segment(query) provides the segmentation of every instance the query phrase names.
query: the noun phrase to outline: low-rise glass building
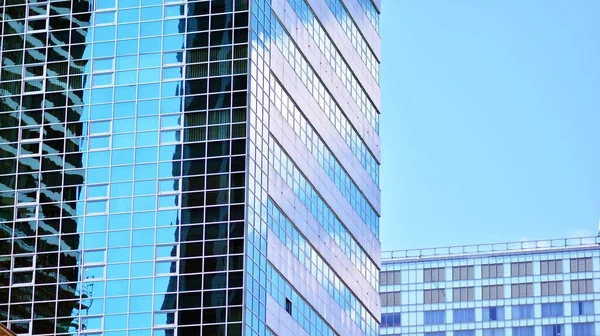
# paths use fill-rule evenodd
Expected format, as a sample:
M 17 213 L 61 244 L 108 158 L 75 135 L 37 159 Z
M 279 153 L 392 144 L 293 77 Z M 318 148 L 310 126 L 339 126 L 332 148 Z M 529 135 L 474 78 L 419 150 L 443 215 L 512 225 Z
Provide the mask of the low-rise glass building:
M 380 285 L 382 310 L 380 335 L 429 336 L 600 336 L 600 237 L 566 239 L 410 250 L 383 252 Z

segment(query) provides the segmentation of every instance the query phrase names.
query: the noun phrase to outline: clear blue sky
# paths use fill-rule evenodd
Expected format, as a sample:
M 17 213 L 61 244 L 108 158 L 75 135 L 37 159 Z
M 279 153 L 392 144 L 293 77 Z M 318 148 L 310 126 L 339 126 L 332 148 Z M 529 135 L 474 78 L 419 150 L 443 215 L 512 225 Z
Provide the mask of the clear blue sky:
M 383 97 L 381 123 L 383 165 L 381 171 L 382 205 L 381 234 L 383 250 L 596 235 L 600 216 L 600 19 L 600 0 L 383 0 L 383 12 L 381 16 Z

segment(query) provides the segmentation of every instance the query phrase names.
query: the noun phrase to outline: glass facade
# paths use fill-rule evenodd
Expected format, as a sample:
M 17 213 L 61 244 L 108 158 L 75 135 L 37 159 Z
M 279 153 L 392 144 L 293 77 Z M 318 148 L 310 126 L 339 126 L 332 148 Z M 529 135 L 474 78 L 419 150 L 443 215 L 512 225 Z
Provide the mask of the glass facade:
M 356 22 L 371 23 L 378 14 L 374 7 L 351 14 L 341 0 L 312 9 L 310 1 L 266 0 L 0 0 L 0 222 L 0 322 L 19 335 L 275 335 L 301 331 L 307 335 L 378 335 L 380 323 L 379 270 L 379 89 L 371 78 L 364 84 L 355 73 L 368 73 L 378 79 L 379 66 L 374 47 L 363 36 Z M 344 40 L 334 41 L 318 19 L 328 18 L 346 34 Z M 325 64 L 315 63 L 303 46 L 317 42 Z M 323 66 L 331 67 L 335 75 L 321 78 L 318 71 Z M 583 316 L 590 313 L 589 305 L 576 306 Z M 587 282 L 570 284 L 587 292 Z M 303 28 L 307 33 L 289 34 L 293 27 Z M 286 19 L 283 14 L 286 7 L 293 8 Z M 385 320 L 399 325 L 395 316 Z
M 381 273 L 382 320 L 380 335 L 412 335 L 417 336 L 432 335 L 455 336 L 462 335 L 485 336 L 547 336 L 586 335 L 591 336 L 600 334 L 600 298 L 597 294 L 600 283 L 600 237 L 555 240 L 401 251 L 384 252 Z M 390 302 L 390 294 L 398 297 Z

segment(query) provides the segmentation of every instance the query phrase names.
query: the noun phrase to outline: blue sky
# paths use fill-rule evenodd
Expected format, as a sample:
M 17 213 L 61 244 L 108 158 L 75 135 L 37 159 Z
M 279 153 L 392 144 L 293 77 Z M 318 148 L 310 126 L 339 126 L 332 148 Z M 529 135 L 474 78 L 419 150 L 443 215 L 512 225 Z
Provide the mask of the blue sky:
M 600 0 L 559 1 L 537 0 L 383 0 L 383 12 L 381 19 L 382 53 L 382 157 L 381 180 L 382 198 L 381 238 L 384 250 L 596 235 L 600 216 L 600 22 Z

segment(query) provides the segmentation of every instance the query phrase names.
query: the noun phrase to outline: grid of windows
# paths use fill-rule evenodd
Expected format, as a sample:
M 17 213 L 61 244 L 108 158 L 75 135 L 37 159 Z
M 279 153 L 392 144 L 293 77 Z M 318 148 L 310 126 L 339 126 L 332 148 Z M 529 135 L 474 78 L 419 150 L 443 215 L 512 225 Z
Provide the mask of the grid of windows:
M 379 32 L 379 13 L 375 6 L 372 2 L 372 0 L 359 0 L 359 2 L 361 6 L 366 14 L 369 20 L 377 32 Z
M 252 67 L 251 93 L 257 92 L 256 101 L 250 100 L 250 107 L 260 106 L 256 115 L 257 149 L 263 156 L 249 162 L 249 173 L 253 172 L 254 165 L 266 174 L 268 165 L 283 177 L 297 196 L 327 231 L 360 272 L 374 288 L 378 287 L 378 268 L 335 215 L 326 202 L 285 154 L 277 156 L 273 155 L 273 146 L 280 147 L 268 133 L 269 121 L 265 114 L 271 108 L 269 102 L 275 102 L 287 93 L 283 90 L 277 95 L 276 86 L 282 86 L 268 69 L 269 58 L 268 48 L 277 45 L 301 79 L 296 85 L 305 85 L 337 130 L 344 138 L 374 181 L 378 184 L 378 165 L 367 147 L 317 75 L 277 20 L 267 1 L 252 1 L 256 16 L 252 26 L 256 33 L 252 40 L 258 47 L 252 50 L 251 59 L 263 58 L 266 62 Z M 301 244 L 302 236 L 295 227 L 292 234 L 287 230 L 292 224 L 281 214 L 279 236 L 299 259 L 304 261 L 321 285 L 326 288 L 343 313 L 340 317 L 346 321 L 353 321 L 364 334 L 372 336 L 377 335 L 379 327 L 376 320 L 349 290 L 332 270 L 308 243 Z M 330 153 L 323 152 L 326 146 L 314 131 L 306 138 L 306 117 L 296 108 L 290 115 L 300 122 L 297 129 L 295 123 L 290 123 L 324 169 L 356 210 L 358 215 L 374 235 L 378 236 L 379 219 L 357 186 Z M 323 320 L 309 315 L 307 305 L 296 305 L 294 298 L 285 298 L 285 310 L 311 335 L 327 334 L 321 325 Z M 254 180 L 249 179 L 250 193 L 258 191 L 256 201 L 250 200 L 250 204 L 271 202 L 266 189 L 268 175 L 262 175 Z M 364 127 L 378 129 L 378 111 L 372 109 L 373 114 L 367 116 Z M 255 212 L 262 219 L 271 211 L 277 212 L 274 207 Z M 290 42 L 286 47 L 293 47 L 291 55 L 289 49 L 283 49 L 282 38 Z M 362 90 L 349 92 L 355 101 Z M 260 295 L 256 285 L 250 284 L 250 291 Z M 256 244 L 262 253 L 265 249 L 262 241 Z M 248 320 L 246 325 L 254 327 L 254 321 Z M 359 105 L 362 111 L 366 113 L 366 107 Z M 262 230 L 263 222 L 255 226 Z M 261 335 L 261 330 L 256 328 L 256 335 Z M 265 278 L 256 272 L 260 281 Z M 270 223 L 265 223 L 263 227 L 268 228 Z M 268 150 L 269 158 L 264 157 Z M 330 59 L 337 62 L 342 59 Z M 277 226 L 273 220 L 273 229 Z M 369 107 L 374 107 L 369 100 Z M 286 220 L 290 225 L 283 225 Z M 256 253 L 249 252 L 249 257 Z M 346 74 L 352 73 L 348 68 Z M 332 63 L 334 70 L 337 64 Z M 247 306 L 254 308 L 254 304 Z
M 267 201 L 268 187 L 267 178 L 269 169 L 267 149 L 270 108 L 268 101 L 268 88 L 270 80 L 270 73 L 267 69 L 270 65 L 270 39 L 269 30 L 264 27 L 270 25 L 263 14 L 271 12 L 270 1 L 253 2 L 250 4 L 251 10 L 251 44 L 249 68 L 250 75 L 249 82 L 250 89 L 249 102 L 249 129 L 248 136 L 249 140 L 247 186 L 247 230 L 246 278 L 245 308 L 244 321 L 244 334 L 255 336 L 264 334 L 266 328 L 267 248 Z M 285 308 L 293 308 L 288 303 L 285 299 Z
M 330 150 L 321 137 L 303 115 L 296 105 L 282 89 L 280 84 L 275 80 L 272 81 L 278 83 L 273 85 L 276 87 L 271 91 L 271 98 L 276 107 L 283 115 L 296 134 L 306 146 L 321 167 L 334 183 L 363 221 L 370 227 L 374 227 L 378 220 L 378 216 L 372 206 L 366 198 L 355 182 Z
M 373 156 L 346 117 L 342 115 L 342 125 L 336 125 L 337 130 L 358 160 L 374 182 L 378 185 L 379 181 L 379 165 Z M 309 127 L 306 116 L 301 111 L 276 78 L 272 81 L 271 92 L 271 100 L 296 132 L 301 131 L 301 140 L 305 141 Z M 318 148 L 319 154 L 317 157 L 321 157 L 325 154 L 320 152 L 325 150 L 325 146 L 319 145 Z M 315 140 L 312 146 L 315 146 Z M 317 149 L 312 149 L 313 152 Z
M 575 335 L 596 335 L 600 322 L 596 315 L 598 302 L 593 296 L 598 275 L 594 268 L 600 255 L 599 238 L 594 237 L 572 247 L 535 251 L 527 246 L 517 251 L 507 248 L 507 254 L 497 250 L 500 245 L 456 247 L 449 248 L 450 254 L 437 255 L 442 249 L 398 251 L 401 257 L 384 259 L 382 265 L 382 273 L 400 271 L 403 281 L 393 286 L 382 286 L 381 294 L 400 292 L 402 301 L 399 305 L 382 307 L 382 313 L 397 312 L 402 315 L 402 324 L 387 332 L 382 329 L 382 335 L 393 333 L 411 336 L 422 336 L 429 332 L 440 332 L 450 335 L 475 330 L 475 335 Z M 583 272 L 570 273 L 562 268 L 570 262 Z M 562 240 L 550 246 L 565 246 Z M 469 275 L 471 266 L 473 277 Z
M 269 263 L 267 265 L 267 293 L 280 304 L 284 310 L 291 302 L 291 316 L 309 335 L 326 336 L 339 336 L 322 316 L 317 312 L 277 270 L 274 266 Z
M 268 225 L 276 235 L 305 267 L 310 270 L 314 277 L 340 306 L 342 311 L 347 312 L 350 318 L 357 316 L 361 317 L 357 324 L 367 335 L 376 335 L 377 324 L 375 319 L 342 280 L 300 232 L 296 226 L 292 223 L 271 199 L 269 199 L 269 216 Z M 382 294 L 382 305 L 400 305 L 400 292 L 386 293 L 385 298 Z
M 23 335 L 60 334 L 81 328 L 81 323 L 72 315 L 89 307 L 89 291 L 77 292 L 76 281 L 80 279 L 82 271 L 79 266 L 81 243 L 78 227 L 80 216 L 79 189 L 83 181 L 80 141 L 82 135 L 83 95 L 81 84 L 84 80 L 80 70 L 86 65 L 84 44 L 90 20 L 87 3 L 27 3 L 23 1 L 0 2 L 2 25 L 0 36 L 0 98 L 0 271 L 0 321 L 15 332 Z M 66 27 L 61 34 L 47 32 L 54 27 Z M 62 48 L 69 40 L 77 44 L 66 50 Z
M 305 0 L 287 0 L 290 4 L 307 29 L 310 34 L 328 60 L 331 65 L 336 64 L 335 71 L 342 80 L 344 84 L 350 84 L 352 88 L 361 89 L 360 85 L 348 65 L 316 16 L 311 8 Z M 328 4 L 331 6 L 339 5 L 331 9 L 340 23 L 344 31 L 351 41 L 354 47 L 359 53 L 363 61 L 371 74 L 378 83 L 379 79 L 379 64 L 372 51 L 351 17 L 349 16 L 345 7 L 339 0 L 327 0 Z
M 272 29 L 273 39 L 285 58 L 317 101 L 324 110 L 329 111 L 328 115 L 337 117 L 338 110 L 343 113 L 326 87 L 313 68 L 292 39 L 279 20 L 275 17 L 272 21 Z M 371 126 L 379 135 L 379 113 L 374 106 L 363 90 L 357 90 L 355 87 L 350 93 Z
M 0 58 L 0 270 L 0 320 L 17 333 L 27 335 L 240 335 L 275 335 L 266 325 L 266 300 L 269 293 L 309 334 L 333 336 L 335 332 L 267 261 L 269 139 L 269 100 L 274 88 L 269 64 L 274 20 L 269 1 L 229 0 L 51 0 L 30 1 L 1 0 Z M 329 225 L 334 239 L 375 288 L 378 268 L 349 234 L 321 198 L 318 218 Z M 329 93 L 321 106 L 377 184 L 379 164 Z M 346 315 L 369 336 L 377 334 L 376 320 L 349 290 L 338 276 L 320 278 Z M 366 223 L 371 222 L 368 203 L 336 161 L 326 167 Z M 297 255 L 321 276 L 332 271 L 305 243 Z M 377 130 L 378 113 L 360 92 L 350 92 L 363 111 L 374 112 L 369 123 Z M 299 231 L 283 236 L 295 252 Z M 370 227 L 378 232 L 378 217 Z M 346 69 L 342 76 L 351 76 L 353 71 Z M 343 61 L 331 53 L 333 62 Z
M 325 0 L 337 20 L 341 26 L 342 29 L 360 55 L 363 61 L 377 82 L 379 82 L 379 62 L 375 56 L 369 45 L 345 6 L 341 0 Z
M 70 295 L 57 291 L 62 303 L 44 302 L 47 307 L 33 312 L 40 322 L 30 323 L 33 334 L 41 334 L 50 323 L 57 326 L 50 333 L 81 330 L 109 333 L 128 328 L 143 333 L 156 329 L 166 333 L 193 332 L 237 334 L 241 331 L 244 235 L 243 215 L 246 135 L 247 1 L 231 1 L 190 1 L 186 7 L 180 3 L 99 1 L 94 12 L 87 1 L 54 1 L 30 10 L 26 19 L 48 17 L 28 27 L 28 35 L 2 36 L 4 45 L 13 38 L 29 40 L 20 58 L 25 61 L 24 77 L 34 80 L 28 102 L 21 109 L 20 120 L 41 126 L 19 132 L 28 157 L 20 171 L 32 176 L 30 190 L 40 189 L 23 210 L 28 227 L 49 228 L 30 232 L 51 244 L 40 244 L 31 271 L 22 268 L 12 280 L 20 290 L 33 290 L 34 306 L 63 287 Z M 4 48 L 2 59 L 19 58 L 20 48 Z M 84 308 L 74 315 L 69 306 L 79 306 L 79 300 Z M 5 311 L 17 314 L 18 305 L 10 305 Z M 86 36 L 78 24 L 91 25 Z M 49 35 L 38 33 L 48 29 Z
M 270 158 L 269 162 L 273 164 L 275 171 L 280 175 L 317 220 L 326 230 L 357 268 L 365 277 L 374 288 L 378 288 L 378 270 L 376 266 L 364 250 L 358 243 L 324 200 L 279 145 L 274 138 L 269 142 L 270 154 Z

